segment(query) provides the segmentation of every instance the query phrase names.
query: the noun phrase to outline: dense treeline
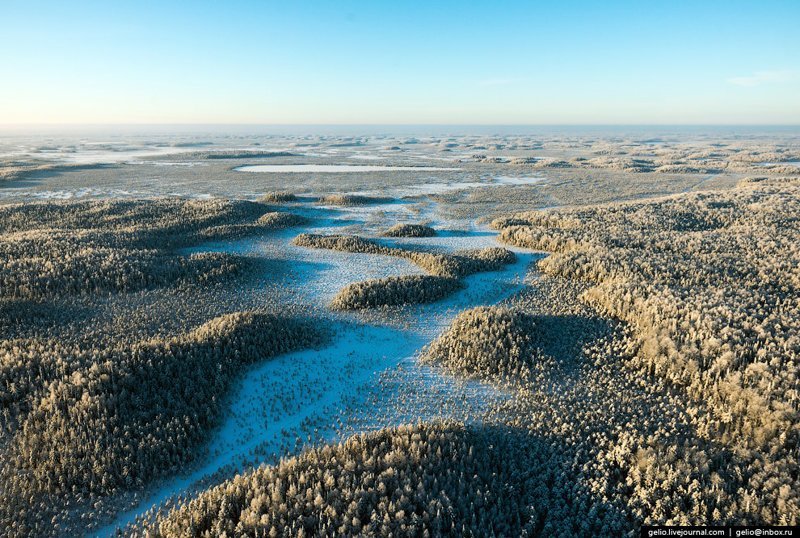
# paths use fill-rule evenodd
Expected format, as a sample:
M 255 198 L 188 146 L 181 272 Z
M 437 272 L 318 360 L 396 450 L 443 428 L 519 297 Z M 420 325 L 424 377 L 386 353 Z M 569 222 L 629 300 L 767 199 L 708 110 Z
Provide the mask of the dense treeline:
M 595 499 L 625 515 L 622 528 L 637 532 L 640 524 L 696 525 L 717 524 L 796 524 L 800 519 L 800 498 L 797 493 L 797 461 L 776 447 L 776 451 L 748 450 L 743 442 L 723 444 L 709 433 L 702 420 L 711 412 L 704 401 L 693 402 L 663 379 L 643 372 L 632 372 L 629 365 L 639 348 L 632 328 L 618 321 L 598 318 L 593 308 L 579 300 L 580 289 L 590 285 L 557 276 L 544 275 L 511 301 L 515 308 L 536 315 L 541 350 L 559 358 L 559 370 L 536 383 L 522 385 L 516 396 L 495 413 L 501 420 L 552 440 L 574 465 L 560 480 L 586 484 Z M 603 535 L 622 535 L 622 532 L 607 532 Z M 591 510 L 586 519 L 595 517 Z
M 39 298 L 67 294 L 94 294 L 100 292 L 129 291 L 181 282 L 203 283 L 236 275 L 246 267 L 246 259 L 226 254 L 207 253 L 184 256 L 175 253 L 174 249 L 204 240 L 234 237 L 303 224 L 304 218 L 289 213 L 269 212 L 267 206 L 251 202 L 216 200 L 193 201 L 162 199 L 149 201 L 51 202 L 0 206 L 0 297 Z
M 325 235 L 317 234 L 303 233 L 295 237 L 293 241 L 295 245 L 303 247 L 333 250 L 355 253 L 393 255 L 393 249 L 382 244 L 372 239 L 368 239 L 353 235 Z
M 457 373 L 489 379 L 521 379 L 532 383 L 535 374 L 541 373 L 552 366 L 552 359 L 540 355 L 534 343 L 538 331 L 533 316 L 503 307 L 477 307 L 460 313 L 445 332 L 431 344 L 421 358 L 425 362 L 438 363 Z
M 211 240 L 232 239 L 250 236 L 259 233 L 263 233 L 303 225 L 308 223 L 309 219 L 303 216 L 291 213 L 274 211 L 263 214 L 255 222 L 242 224 L 226 224 L 207 228 L 201 231 L 199 235 L 204 239 Z
M 2 526 L 20 535 L 34 530 L 27 526 L 36 514 L 29 512 L 28 499 L 42 493 L 66 494 L 73 493 L 108 495 L 119 489 L 140 486 L 161 473 L 174 471 L 191 458 L 195 448 L 219 417 L 221 399 L 233 379 L 249 363 L 299 348 L 317 345 L 322 337 L 310 322 L 267 313 L 243 312 L 218 317 L 184 335 L 166 340 L 158 339 L 103 349 L 66 349 L 53 343 L 49 348 L 29 348 L 25 354 L 5 353 L 3 360 L 3 381 L 4 425 L 9 437 L 2 473 L 4 482 L 2 505 Z M 6 349 L 16 351 L 11 342 Z
M 270 203 L 279 203 L 294 202 L 298 200 L 297 196 L 293 192 L 289 191 L 274 191 L 266 193 L 259 198 L 259 202 Z
M 5 233 L 38 230 L 61 230 L 75 232 L 77 242 L 103 242 L 113 246 L 125 246 L 133 248 L 161 248 L 191 244 L 200 230 L 217 225 L 251 222 L 269 210 L 268 206 L 252 202 L 219 199 L 203 200 L 188 200 L 168 198 L 150 200 L 48 201 L 0 206 L 0 233 Z
M 72 252 L 66 251 L 64 243 L 44 246 L 37 242 L 38 250 L 31 250 L 24 247 L 24 251 L 33 255 L 13 255 L 23 250 L 19 241 L 14 244 L 0 243 L 3 260 L 0 264 L 0 292 L 4 297 L 23 298 L 40 298 L 68 294 L 91 294 L 122 291 L 133 291 L 145 288 L 183 283 L 201 284 L 235 276 L 241 273 L 248 265 L 248 261 L 243 257 L 220 253 L 199 253 L 186 256 L 175 256 L 152 250 L 135 250 L 116 248 L 81 248 Z
M 420 224 L 398 223 L 385 230 L 382 235 L 386 237 L 434 237 L 436 234 L 436 230 L 429 226 Z
M 270 204 L 278 203 L 301 202 L 314 202 L 322 205 L 341 206 L 360 206 L 364 205 L 390 203 L 394 198 L 370 196 L 353 194 L 330 194 L 319 196 L 299 196 L 290 191 L 272 191 L 264 194 L 257 201 Z
M 443 298 L 464 287 L 458 279 L 432 275 L 405 275 L 403 276 L 368 280 L 351 284 L 343 288 L 330 303 L 332 308 L 342 310 L 353 310 L 386 306 L 395 306 L 426 303 L 433 302 Z
M 405 251 L 403 256 L 431 274 L 456 278 L 462 278 L 478 272 L 495 271 L 499 270 L 504 266 L 515 262 L 516 258 L 514 253 L 506 249 L 498 247 L 490 247 L 481 249 L 462 250 L 449 254 L 435 252 Z
M 585 298 L 600 309 L 636 326 L 642 347 L 634 365 L 686 388 L 693 397 L 715 400 L 714 415 L 709 424 L 724 438 L 737 439 L 743 435 L 756 447 L 775 442 L 781 435 L 784 443 L 796 443 L 798 398 L 796 394 L 800 316 L 800 268 L 791 261 L 800 258 L 800 187 L 739 189 L 728 193 L 684 195 L 653 202 L 613 205 L 587 209 L 566 210 L 550 214 L 528 214 L 497 221 L 502 240 L 521 246 L 557 252 L 539 263 L 544 272 L 588 280 L 598 285 L 585 293 Z
M 800 346 L 800 188 L 790 181 L 749 182 L 731 192 L 687 194 L 651 201 L 516 215 L 495 221 L 502 239 L 516 245 L 555 252 L 538 264 L 544 274 L 590 282 L 581 298 L 595 309 L 629 323 L 630 331 L 602 346 L 586 351 L 596 364 L 622 359 L 637 378 L 658 380 L 681 391 L 685 415 L 676 423 L 659 427 L 689 427 L 677 443 L 661 432 L 645 434 L 629 433 L 616 441 L 628 478 L 616 486 L 616 494 L 636 518 L 646 522 L 703 523 L 710 521 L 786 524 L 800 519 L 798 452 L 798 403 L 797 380 Z M 610 469 L 621 464 L 608 460 L 595 472 L 608 484 Z
M 392 202 L 392 198 L 370 196 L 351 194 L 332 194 L 319 197 L 318 202 L 320 204 L 327 205 L 352 206 L 387 203 Z
M 505 428 L 465 426 L 451 423 L 399 427 L 352 437 L 340 444 L 310 450 L 297 457 L 282 461 L 278 466 L 263 467 L 211 489 L 146 526 L 135 529 L 131 534 L 163 537 L 188 536 L 471 536 L 475 537 L 498 536 L 572 535 L 581 528 L 573 526 L 586 506 L 579 494 L 557 479 L 567 464 L 534 437 Z

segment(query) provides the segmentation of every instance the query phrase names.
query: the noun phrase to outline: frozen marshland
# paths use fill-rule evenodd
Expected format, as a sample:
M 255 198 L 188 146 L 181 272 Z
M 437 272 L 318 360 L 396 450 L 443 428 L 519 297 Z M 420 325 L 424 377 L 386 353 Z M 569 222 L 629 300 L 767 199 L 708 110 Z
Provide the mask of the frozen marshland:
M 530 535 L 568 527 L 578 534 L 621 535 L 647 523 L 798 523 L 797 451 L 798 223 L 800 219 L 800 141 L 794 132 L 543 131 L 518 134 L 375 134 L 152 133 L 120 135 L 7 135 L 0 138 L 0 402 L 2 409 L 0 520 L 8 535 L 257 535 L 417 533 L 429 527 Z

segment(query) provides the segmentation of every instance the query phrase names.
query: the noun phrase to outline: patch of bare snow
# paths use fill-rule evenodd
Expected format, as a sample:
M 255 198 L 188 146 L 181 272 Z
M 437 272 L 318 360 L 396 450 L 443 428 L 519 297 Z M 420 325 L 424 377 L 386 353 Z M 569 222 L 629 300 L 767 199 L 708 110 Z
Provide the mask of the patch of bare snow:
M 456 171 L 461 170 L 458 168 L 433 167 L 417 166 L 361 165 L 333 164 L 298 164 L 294 165 L 288 164 L 281 165 L 277 164 L 265 165 L 267 164 L 261 164 L 257 165 L 247 165 L 234 168 L 234 171 L 254 173 L 351 173 L 370 172 L 393 171 Z

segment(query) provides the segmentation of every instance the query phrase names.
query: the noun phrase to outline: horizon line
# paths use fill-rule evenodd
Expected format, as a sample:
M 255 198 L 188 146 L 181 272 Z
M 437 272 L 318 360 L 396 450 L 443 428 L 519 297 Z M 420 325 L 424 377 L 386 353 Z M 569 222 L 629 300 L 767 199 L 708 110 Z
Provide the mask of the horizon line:
M 0 128 L 11 127 L 21 127 L 44 126 L 48 127 L 71 126 L 406 126 L 509 126 L 532 127 L 573 126 L 719 126 L 773 126 L 800 127 L 800 123 L 704 123 L 700 122 L 694 123 L 581 123 L 574 122 L 556 123 L 433 123 L 387 123 L 373 122 L 333 123 L 329 122 L 315 123 L 280 123 L 258 122 L 26 122 L 22 123 L 0 123 Z

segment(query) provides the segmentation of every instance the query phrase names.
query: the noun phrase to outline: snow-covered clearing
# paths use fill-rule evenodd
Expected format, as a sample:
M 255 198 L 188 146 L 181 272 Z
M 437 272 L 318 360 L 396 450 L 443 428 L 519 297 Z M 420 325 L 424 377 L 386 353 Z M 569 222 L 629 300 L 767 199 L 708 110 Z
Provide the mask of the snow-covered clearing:
M 519 289 L 535 253 L 517 251 L 518 260 L 500 271 L 475 274 L 465 279 L 465 289 L 439 302 L 406 308 L 383 321 L 356 314 L 337 314 L 325 309 L 332 297 L 346 284 L 371 278 L 420 273 L 420 269 L 406 260 L 393 257 L 301 248 L 290 243 L 297 233 L 350 233 L 354 229 L 364 232 L 411 216 L 412 204 L 396 203 L 344 208 L 309 208 L 307 204 L 298 204 L 290 209 L 314 217 L 310 225 L 259 238 L 207 244 L 192 250 L 216 250 L 292 261 L 293 269 L 284 285 L 295 291 L 299 300 L 321 314 L 335 334 L 327 347 L 296 352 L 271 359 L 243 372 L 241 381 L 229 396 L 229 410 L 220 428 L 214 432 L 203 455 L 190 472 L 162 481 L 143 495 L 138 504 L 95 533 L 106 537 L 151 509 L 183 495 L 190 495 L 201 486 L 253 465 L 276 462 L 281 456 L 299 452 L 304 445 L 337 439 L 349 434 L 402 423 L 441 418 L 478 421 L 490 402 L 507 397 L 502 390 L 475 381 L 461 380 L 432 367 L 418 364 L 416 354 L 448 325 L 458 312 L 477 305 L 498 303 Z M 434 226 L 460 229 L 429 238 L 391 240 L 398 245 L 420 245 L 449 251 L 498 245 L 492 232 L 469 223 L 438 221 Z M 429 205 L 425 214 L 435 216 L 435 206 Z
M 287 164 L 278 164 L 274 165 L 248 165 L 237 167 L 235 171 L 255 173 L 351 173 L 391 171 L 456 171 L 461 170 L 458 168 L 431 167 L 421 166 L 392 166 L 370 165 L 326 164 L 299 164 L 295 165 Z

